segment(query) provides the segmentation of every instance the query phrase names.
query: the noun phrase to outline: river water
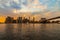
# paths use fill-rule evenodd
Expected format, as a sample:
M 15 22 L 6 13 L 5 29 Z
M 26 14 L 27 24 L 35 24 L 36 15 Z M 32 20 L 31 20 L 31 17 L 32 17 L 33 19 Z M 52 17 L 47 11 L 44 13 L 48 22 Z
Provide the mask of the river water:
M 60 40 L 60 24 L 0 24 L 0 40 Z

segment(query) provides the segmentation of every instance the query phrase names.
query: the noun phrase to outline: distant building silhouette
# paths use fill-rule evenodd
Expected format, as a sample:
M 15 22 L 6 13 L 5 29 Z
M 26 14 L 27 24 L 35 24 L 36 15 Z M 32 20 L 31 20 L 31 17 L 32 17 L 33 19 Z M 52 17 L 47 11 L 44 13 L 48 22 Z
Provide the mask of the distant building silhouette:
M 41 18 L 41 20 L 37 21 L 36 21 L 34 16 L 32 20 L 31 21 L 29 16 L 29 18 L 22 17 L 24 18 L 20 17 L 19 17 L 15 20 L 13 17 L 7 16 L 7 19 L 6 17 L 5 23 L 60 23 L 60 20 L 52 21 L 53 22 L 49 21 L 52 20 L 60 18 L 60 15 L 59 17 L 49 18 L 51 19 Z
M 16 23 L 16 19 L 15 21 L 14 19 L 12 23 Z
M 5 21 L 5 23 L 12 23 L 13 22 L 13 18 L 8 16 Z
M 25 18 L 24 20 L 23 18 L 23 23 L 29 23 L 29 19 Z
M 51 22 L 53 23 L 59 23 L 60 21 L 58 20 L 54 21 Z
M 41 18 L 40 23 L 50 23 L 50 21 L 45 18 Z
M 29 16 L 29 18 L 29 24 L 31 21 Z
M 22 17 L 18 17 L 17 19 L 17 23 L 22 23 Z
M 35 17 L 33 17 L 33 23 L 35 21 Z
M 33 17 L 33 21 L 32 19 L 31 23 L 35 23 L 35 17 Z

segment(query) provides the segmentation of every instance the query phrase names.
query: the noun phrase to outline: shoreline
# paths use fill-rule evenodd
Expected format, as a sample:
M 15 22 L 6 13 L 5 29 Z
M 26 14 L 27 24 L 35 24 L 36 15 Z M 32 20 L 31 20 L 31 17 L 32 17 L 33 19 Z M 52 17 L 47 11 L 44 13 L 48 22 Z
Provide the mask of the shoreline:
M 60 23 L 0 23 L 1 24 L 60 24 Z

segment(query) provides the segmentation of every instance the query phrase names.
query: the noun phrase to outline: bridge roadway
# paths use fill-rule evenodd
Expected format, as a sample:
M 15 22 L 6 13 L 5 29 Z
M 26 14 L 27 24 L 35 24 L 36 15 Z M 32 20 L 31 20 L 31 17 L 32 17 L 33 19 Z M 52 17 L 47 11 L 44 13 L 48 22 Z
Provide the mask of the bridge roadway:
M 60 17 L 59 15 L 58 17 L 56 17 L 48 19 L 46 20 L 50 20 L 59 19 Z

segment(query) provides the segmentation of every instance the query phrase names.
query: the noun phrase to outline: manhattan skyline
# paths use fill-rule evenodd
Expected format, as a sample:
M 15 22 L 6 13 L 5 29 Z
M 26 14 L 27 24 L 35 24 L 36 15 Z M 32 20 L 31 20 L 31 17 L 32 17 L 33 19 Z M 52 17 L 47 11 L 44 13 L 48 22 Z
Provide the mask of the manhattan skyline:
M 16 17 L 22 16 L 23 17 L 30 17 L 28 16 L 32 17 L 36 17 L 37 19 L 41 18 L 42 17 L 49 18 L 53 17 L 60 16 L 60 0 L 0 0 L 0 22 L 4 22 L 4 21 L 6 17 L 7 16 L 11 16 L 15 18 L 16 20 Z M 38 17 L 39 17 L 40 18 L 38 18 Z

